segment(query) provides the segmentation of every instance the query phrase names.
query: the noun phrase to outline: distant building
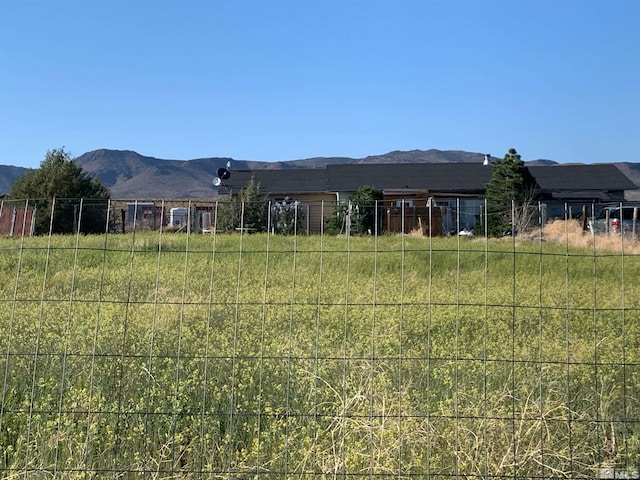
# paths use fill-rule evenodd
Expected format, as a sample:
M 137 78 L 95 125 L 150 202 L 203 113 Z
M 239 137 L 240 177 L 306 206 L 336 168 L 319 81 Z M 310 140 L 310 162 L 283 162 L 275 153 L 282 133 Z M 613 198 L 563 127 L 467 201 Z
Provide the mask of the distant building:
M 401 204 L 406 209 L 424 209 L 432 199 L 440 210 L 443 232 L 472 228 L 479 221 L 484 205 L 485 186 L 492 174 L 492 166 L 489 161 L 481 163 L 413 163 L 391 164 L 337 164 L 318 169 L 295 169 L 234 171 L 219 192 L 221 196 L 237 194 L 253 176 L 263 193 L 273 200 L 290 196 L 308 207 L 309 232 L 321 232 L 323 219 L 331 213 L 331 206 L 336 202 L 346 202 L 360 186 L 368 185 L 384 193 L 381 207 L 398 208 Z M 545 203 L 547 218 L 564 217 L 566 204 L 577 215 L 585 205 L 592 207 L 630 200 L 637 196 L 640 189 L 613 164 L 593 165 L 559 165 L 526 167 L 534 182 L 534 201 Z M 415 228 L 423 213 L 413 215 L 414 221 L 404 222 L 406 228 Z

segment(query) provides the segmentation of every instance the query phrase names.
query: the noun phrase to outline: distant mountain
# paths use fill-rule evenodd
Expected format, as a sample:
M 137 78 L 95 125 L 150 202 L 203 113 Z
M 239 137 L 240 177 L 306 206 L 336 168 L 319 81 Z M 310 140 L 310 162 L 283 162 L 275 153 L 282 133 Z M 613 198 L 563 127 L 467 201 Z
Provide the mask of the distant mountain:
M 76 159 L 77 163 L 88 173 L 97 176 L 111 190 L 113 198 L 205 198 L 214 196 L 215 192 L 211 183 L 218 169 L 226 166 L 230 161 L 232 170 L 285 169 L 298 169 L 323 168 L 330 164 L 413 163 L 424 163 L 467 162 L 482 163 L 484 154 L 459 151 L 422 150 L 398 151 L 357 159 L 346 157 L 320 157 L 289 161 L 271 162 L 236 160 L 225 157 L 216 157 L 187 160 L 167 160 L 144 156 L 132 151 L 123 151 L 102 149 L 86 153 Z
M 224 167 L 231 161 L 231 170 L 286 169 L 313 169 L 324 168 L 330 164 L 386 164 L 409 163 L 482 163 L 485 154 L 462 151 L 444 151 L 433 149 L 427 150 L 393 151 L 385 154 L 368 156 L 363 158 L 335 157 L 319 157 L 288 161 L 272 162 L 237 160 L 225 157 L 213 157 L 188 160 L 169 160 L 141 155 L 133 151 L 101 149 L 86 153 L 76 158 L 77 163 L 89 174 L 97 176 L 111 191 L 113 197 L 121 199 L 163 198 L 167 199 L 208 198 L 215 196 L 215 191 L 212 186 L 212 180 L 219 168 Z M 14 180 L 28 171 L 25 167 L 0 166 L 0 194 L 7 193 Z M 635 183 L 640 186 L 640 164 L 622 163 L 616 165 Z M 558 165 L 554 160 L 541 160 L 525 162 L 531 166 L 545 166 Z
M 114 198 L 193 198 L 212 197 L 214 193 L 211 182 L 218 168 L 225 166 L 230 158 L 211 158 L 191 160 L 166 160 L 144 156 L 132 151 L 107 150 L 103 149 L 86 153 L 76 158 L 76 162 L 82 167 L 84 171 L 101 179 L 104 185 L 110 189 Z M 250 168 L 246 162 L 234 162 L 234 168 Z
M 29 169 L 21 167 L 13 166 L 8 166 L 0 165 L 0 195 L 8 194 L 14 181 L 18 178 L 24 175 Z

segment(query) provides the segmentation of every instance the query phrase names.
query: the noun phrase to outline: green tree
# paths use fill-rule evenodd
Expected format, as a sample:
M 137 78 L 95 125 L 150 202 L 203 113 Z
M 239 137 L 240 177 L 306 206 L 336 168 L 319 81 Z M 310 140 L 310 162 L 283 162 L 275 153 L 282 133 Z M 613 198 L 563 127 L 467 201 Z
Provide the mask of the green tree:
M 353 196 L 351 197 L 352 213 L 351 232 L 355 234 L 375 234 L 376 222 L 376 202 L 383 199 L 383 195 L 381 191 L 373 188 L 372 186 L 364 185 L 357 189 Z
M 376 225 L 376 201 L 382 200 L 383 196 L 382 192 L 368 185 L 365 185 L 358 188 L 351 197 L 348 203 L 343 203 L 335 205 L 331 216 L 325 218 L 327 234 L 338 234 L 348 230 L 350 234 L 376 234 L 376 226 L 380 227 L 380 224 Z
M 332 211 L 330 215 L 324 217 L 324 232 L 330 235 L 337 235 L 342 233 L 345 225 L 345 218 L 347 207 L 342 203 L 335 203 L 333 206 Z
M 252 176 L 245 186 L 238 194 L 233 195 L 229 202 L 225 202 L 220 204 L 219 220 L 221 227 L 227 230 L 231 230 L 238 227 L 249 228 L 259 232 L 267 230 L 268 206 L 268 201 L 266 196 L 260 192 L 260 183 Z
M 522 228 L 522 222 L 515 221 L 514 214 L 521 210 L 531 200 L 532 185 L 520 156 L 515 149 L 511 148 L 504 157 L 493 164 L 492 176 L 485 186 L 485 194 L 487 202 L 487 210 L 488 216 L 487 225 L 489 236 L 500 236 L 517 228 L 519 223 Z M 511 211 L 514 204 L 516 208 L 516 212 Z
M 70 233 L 78 231 L 85 233 L 104 233 L 106 224 L 107 203 L 110 193 L 99 179 L 88 175 L 63 148 L 48 151 L 39 168 L 30 171 L 15 181 L 10 190 L 10 197 L 16 199 L 29 199 L 31 205 L 36 207 L 35 234 L 52 233 Z M 52 201 L 54 206 L 52 219 Z

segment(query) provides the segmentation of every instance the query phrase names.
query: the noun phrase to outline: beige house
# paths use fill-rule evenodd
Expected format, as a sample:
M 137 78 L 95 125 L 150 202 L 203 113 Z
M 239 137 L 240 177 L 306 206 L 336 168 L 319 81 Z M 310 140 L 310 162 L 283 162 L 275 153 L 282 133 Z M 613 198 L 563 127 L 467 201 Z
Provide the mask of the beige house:
M 380 231 L 397 232 L 421 228 L 425 232 L 430 229 L 432 234 L 453 232 L 472 228 L 483 216 L 485 186 L 492 174 L 492 165 L 479 163 L 405 163 L 401 164 L 335 164 L 316 169 L 284 169 L 241 171 L 231 171 L 230 177 L 219 190 L 220 197 L 237 194 L 253 177 L 260 185 L 261 190 L 271 201 L 279 201 L 287 197 L 298 201 L 305 214 L 309 234 L 322 231 L 324 218 L 331 214 L 336 203 L 346 203 L 361 186 L 368 185 L 383 192 L 383 202 L 379 204 Z M 576 208 L 586 205 L 602 205 L 625 201 L 639 188 L 613 164 L 594 165 L 559 165 L 526 167 L 535 184 L 536 201 L 544 202 L 550 213 L 567 204 Z M 437 218 L 433 215 L 435 205 L 438 209 Z
M 282 201 L 287 198 L 297 201 L 300 209 L 303 213 L 303 220 L 306 224 L 305 230 L 311 233 L 318 233 L 322 231 L 324 218 L 331 214 L 332 209 L 339 199 L 339 194 L 329 191 L 327 184 L 326 169 L 277 169 L 273 170 L 232 171 L 230 178 L 226 180 L 219 190 L 219 196 L 233 195 L 238 193 L 253 178 L 260 186 L 261 191 L 272 202 Z

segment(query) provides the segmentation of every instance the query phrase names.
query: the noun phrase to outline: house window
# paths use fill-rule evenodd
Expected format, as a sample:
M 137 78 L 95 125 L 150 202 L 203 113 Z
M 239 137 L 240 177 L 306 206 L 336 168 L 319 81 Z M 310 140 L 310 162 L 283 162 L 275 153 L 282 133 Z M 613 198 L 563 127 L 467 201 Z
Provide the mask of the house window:
M 404 203 L 404 207 L 413 207 L 414 205 L 414 203 L 412 199 L 400 199 L 395 201 L 395 206 L 401 208 L 403 205 Z

